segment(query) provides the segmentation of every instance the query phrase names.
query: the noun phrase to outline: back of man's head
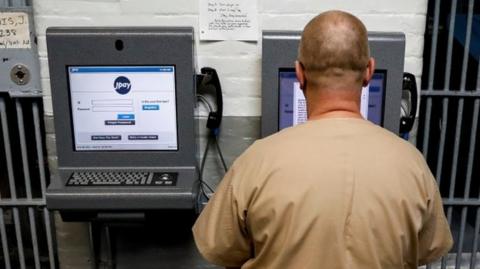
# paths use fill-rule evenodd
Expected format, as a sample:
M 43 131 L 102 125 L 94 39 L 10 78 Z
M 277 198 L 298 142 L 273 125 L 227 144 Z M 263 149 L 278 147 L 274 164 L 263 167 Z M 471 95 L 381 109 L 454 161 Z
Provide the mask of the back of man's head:
M 363 76 L 370 58 L 369 53 L 367 30 L 362 22 L 354 16 L 348 13 L 340 11 L 327 11 L 317 16 L 308 23 L 303 32 L 299 48 L 298 60 L 304 69 L 306 78 L 309 84 L 313 86 L 322 88 L 326 87 L 335 88 L 335 83 L 340 83 L 345 79 L 352 80 L 356 85 L 361 86 Z

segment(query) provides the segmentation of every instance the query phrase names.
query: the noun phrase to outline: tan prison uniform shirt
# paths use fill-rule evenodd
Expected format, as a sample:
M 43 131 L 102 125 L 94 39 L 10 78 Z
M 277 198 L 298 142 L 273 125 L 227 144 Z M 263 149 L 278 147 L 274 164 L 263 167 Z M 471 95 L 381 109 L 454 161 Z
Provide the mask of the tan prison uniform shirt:
M 441 200 L 436 183 L 422 156 L 413 146 L 387 131 L 365 120 L 349 118 L 314 120 L 280 132 L 257 142 L 236 160 L 193 228 L 196 243 L 203 256 L 208 260 L 222 266 L 260 269 L 265 268 L 298 269 L 302 268 L 349 269 L 416 269 L 418 265 L 436 260 L 448 251 L 452 244 L 451 234 L 443 211 Z

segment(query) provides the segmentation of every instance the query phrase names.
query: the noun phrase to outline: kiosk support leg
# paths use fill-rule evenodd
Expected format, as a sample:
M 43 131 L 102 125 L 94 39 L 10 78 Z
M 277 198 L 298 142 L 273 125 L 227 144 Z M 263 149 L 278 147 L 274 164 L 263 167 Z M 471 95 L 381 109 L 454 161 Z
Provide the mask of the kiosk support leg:
M 115 269 L 115 263 L 114 259 L 115 257 L 112 245 L 113 240 L 111 234 L 109 225 L 104 223 L 94 222 L 90 222 L 89 228 L 90 236 L 90 246 L 92 266 L 93 269 Z M 105 261 L 102 258 L 102 247 L 105 247 L 106 253 Z M 102 244 L 104 238 L 105 242 L 105 245 Z
M 97 269 L 99 268 L 99 264 L 100 248 L 101 234 L 101 230 L 98 229 L 98 225 L 94 222 L 90 222 L 89 226 L 90 246 L 90 253 L 91 259 L 92 269 Z
M 107 252 L 107 256 L 106 267 L 110 269 L 115 269 L 116 265 L 115 260 L 115 254 L 113 249 L 113 243 L 114 237 L 112 236 L 110 226 L 107 224 L 105 224 L 104 227 Z

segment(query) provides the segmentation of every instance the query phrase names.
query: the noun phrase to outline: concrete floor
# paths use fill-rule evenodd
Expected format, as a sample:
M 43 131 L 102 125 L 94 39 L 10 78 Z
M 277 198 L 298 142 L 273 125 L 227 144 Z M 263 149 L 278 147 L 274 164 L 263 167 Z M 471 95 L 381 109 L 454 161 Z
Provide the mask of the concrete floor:
M 209 263 L 202 258 L 194 243 L 191 231 L 194 219 L 195 218 L 187 214 L 182 216 L 173 216 L 157 217 L 156 220 L 145 225 L 131 226 L 130 227 L 120 226 L 111 228 L 111 236 L 114 240 L 112 241 L 116 258 L 116 269 L 122 269 L 140 268 L 145 269 L 154 268 L 197 269 L 208 269 L 221 268 Z

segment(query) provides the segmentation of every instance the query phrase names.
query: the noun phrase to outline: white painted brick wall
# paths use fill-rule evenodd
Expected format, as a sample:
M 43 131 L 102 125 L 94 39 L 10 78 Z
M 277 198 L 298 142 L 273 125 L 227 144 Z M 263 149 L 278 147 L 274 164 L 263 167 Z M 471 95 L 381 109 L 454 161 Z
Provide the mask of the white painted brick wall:
M 55 26 L 191 26 L 198 28 L 198 0 L 177 0 L 173 1 L 159 0 L 34 0 L 34 6 L 36 29 L 38 35 L 42 82 L 44 92 L 45 110 L 47 115 L 52 115 L 47 54 L 45 40 L 46 27 Z M 260 30 L 301 30 L 310 19 L 320 12 L 331 9 L 340 9 L 351 12 L 363 20 L 370 31 L 400 31 L 406 33 L 407 43 L 405 65 L 405 70 L 414 73 L 419 80 L 422 70 L 425 21 L 428 0 L 288 0 L 258 0 Z M 259 116 L 261 112 L 260 102 L 261 90 L 261 43 L 229 41 L 217 42 L 199 42 L 197 32 L 197 59 L 198 67 L 209 66 L 216 68 L 219 73 L 224 91 L 225 115 L 236 116 Z

